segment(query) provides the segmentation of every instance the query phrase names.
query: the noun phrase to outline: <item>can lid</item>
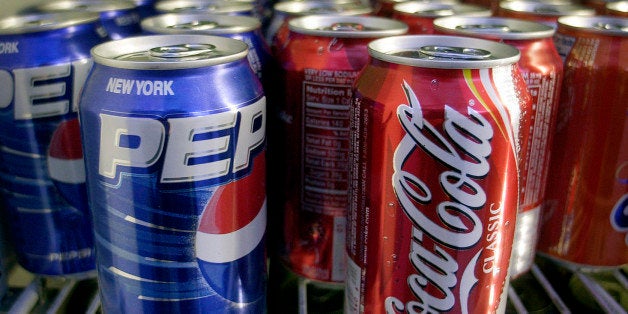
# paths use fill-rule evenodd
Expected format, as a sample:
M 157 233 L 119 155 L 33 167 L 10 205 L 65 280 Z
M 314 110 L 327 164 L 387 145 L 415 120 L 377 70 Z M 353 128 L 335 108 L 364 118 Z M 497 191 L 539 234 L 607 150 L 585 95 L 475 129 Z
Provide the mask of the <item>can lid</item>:
M 298 33 L 317 36 L 344 38 L 374 38 L 404 34 L 408 31 L 408 26 L 402 22 L 387 18 L 368 16 L 350 16 L 328 15 L 312 15 L 293 19 L 289 21 L 289 26 L 290 30 Z
M 221 13 L 226 14 L 235 13 L 252 12 L 254 8 L 254 0 L 223 1 L 219 0 L 161 0 L 155 4 L 155 10 L 162 13 Z
M 153 33 L 166 34 L 201 33 L 213 35 L 234 34 L 252 31 L 260 28 L 261 24 L 259 20 L 255 18 L 247 16 L 234 16 L 217 14 L 201 13 L 172 13 L 170 14 L 164 14 L 147 18 L 141 22 L 142 29 Z
M 392 63 L 427 68 L 456 69 L 471 69 L 488 68 L 517 63 L 520 57 L 520 53 L 515 47 L 505 44 L 487 40 L 467 37 L 432 35 L 407 35 L 405 36 L 394 36 L 375 40 L 368 44 L 369 53 L 373 58 Z
M 433 3 L 417 1 L 409 1 L 394 5 L 393 10 L 394 12 L 424 17 L 441 17 L 455 15 L 460 15 L 485 16 L 489 16 L 492 14 L 489 8 L 476 5 L 455 3 Z
M 564 27 L 569 28 L 576 29 L 579 31 L 602 34 L 608 36 L 613 36 L 628 37 L 628 19 L 623 17 L 599 16 L 566 16 L 558 19 L 558 28 L 560 29 Z
M 248 52 L 248 47 L 244 42 L 230 38 L 205 35 L 155 35 L 134 37 L 113 41 L 98 45 L 91 50 L 91 55 L 96 63 L 112 67 L 128 69 L 147 70 L 168 70 L 196 68 L 217 65 L 235 61 L 245 58 Z
M 73 26 L 96 22 L 100 19 L 99 15 L 97 13 L 85 12 L 57 12 L 55 13 L 40 13 L 24 14 L 5 17 L 0 19 L 0 35 L 33 33 L 37 32 L 61 29 Z
M 464 35 L 473 37 L 503 39 L 512 40 L 526 40 L 552 37 L 556 31 L 553 27 L 540 23 L 518 19 L 494 17 L 453 16 L 441 18 L 434 20 L 434 28 L 439 31 L 450 34 L 457 35 Z
M 509 11 L 533 13 L 534 15 L 543 16 L 554 16 L 577 15 L 595 15 L 595 9 L 582 5 L 567 3 L 552 3 L 529 1 L 524 1 L 518 0 L 516 1 L 502 1 L 499 5 L 500 9 Z
M 274 12 L 290 16 L 302 16 L 320 14 L 351 15 L 366 15 L 372 13 L 372 8 L 363 4 L 354 2 L 335 2 L 305 1 L 288 1 L 286 2 L 279 2 L 274 5 Z
M 105 12 L 121 10 L 129 10 L 137 7 L 134 2 L 125 0 L 64 0 L 60 1 L 56 1 L 43 4 L 36 6 L 35 9 L 42 12 L 71 11 L 102 12 Z
M 610 2 L 605 5 L 607 10 L 609 11 L 618 12 L 628 13 L 628 1 L 624 0 L 626 1 L 618 1 Z

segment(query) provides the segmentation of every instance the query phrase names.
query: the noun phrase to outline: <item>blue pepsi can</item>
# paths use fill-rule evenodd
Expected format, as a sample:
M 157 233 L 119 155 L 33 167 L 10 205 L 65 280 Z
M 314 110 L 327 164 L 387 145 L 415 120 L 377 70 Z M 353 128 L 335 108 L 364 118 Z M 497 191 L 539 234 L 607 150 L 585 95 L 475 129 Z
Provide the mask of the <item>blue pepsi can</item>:
M 142 20 L 141 26 L 145 33 L 154 34 L 200 34 L 213 35 L 227 37 L 243 41 L 249 46 L 249 51 L 247 57 L 252 68 L 265 87 L 264 72 L 268 74 L 271 58 L 270 49 L 264 39 L 261 30 L 261 22 L 253 17 L 243 16 L 233 16 L 214 14 L 175 13 L 173 14 L 164 14 Z
M 115 40 L 141 34 L 141 28 L 140 24 L 141 20 L 140 11 L 135 2 L 124 0 L 61 0 L 46 3 L 36 6 L 34 9 L 41 12 L 75 12 L 77 11 L 94 12 L 99 14 L 104 28 L 110 38 Z
M 80 92 L 93 63 L 89 54 L 90 48 L 106 40 L 100 34 L 99 15 L 91 13 L 55 13 L 18 15 L 0 19 L 0 126 L 0 182 L 9 230 L 19 263 L 27 270 L 40 275 L 65 275 L 82 273 L 94 270 L 94 256 L 91 220 L 87 206 L 84 167 L 79 131 L 77 110 Z
M 103 308 L 108 313 L 248 313 L 265 311 L 267 278 L 264 240 L 266 229 L 265 147 L 266 139 L 266 101 L 260 82 L 245 58 L 249 49 L 244 42 L 228 38 L 204 35 L 155 35 L 129 38 L 100 45 L 91 50 L 96 63 L 86 83 L 80 104 L 80 115 L 86 165 L 89 202 L 94 222 L 98 274 Z

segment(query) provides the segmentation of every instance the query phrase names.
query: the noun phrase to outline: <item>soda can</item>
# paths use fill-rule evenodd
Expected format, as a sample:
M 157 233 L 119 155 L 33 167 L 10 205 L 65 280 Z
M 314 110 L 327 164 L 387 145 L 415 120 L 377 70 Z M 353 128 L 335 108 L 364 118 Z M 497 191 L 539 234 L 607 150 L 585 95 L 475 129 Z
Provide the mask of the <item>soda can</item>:
M 573 17 L 559 18 L 558 32 L 574 38 L 574 45 L 566 60 L 563 86 L 561 94 L 555 134 L 552 149 L 548 187 L 538 250 L 543 254 L 577 267 L 612 267 L 628 263 L 628 172 L 626 167 L 628 163 L 628 120 L 626 114 L 628 109 L 626 83 L 628 79 L 628 19 L 616 17 Z
M 555 28 L 557 27 L 557 21 L 559 17 L 571 15 L 588 16 L 595 15 L 595 10 L 589 7 L 580 4 L 555 2 L 542 2 L 523 0 L 518 0 L 514 1 L 503 1 L 499 3 L 499 6 L 495 15 L 501 17 L 505 17 L 533 21 L 546 24 Z
M 40 4 L 33 9 L 40 12 L 73 12 L 77 11 L 94 12 L 100 14 L 101 21 L 103 26 L 110 38 L 115 40 L 131 36 L 139 35 L 141 33 L 140 20 L 141 19 L 137 5 L 133 1 L 119 0 L 63 0 Z
M 619 1 L 615 2 L 610 2 L 606 4 L 606 12 L 605 10 L 606 15 L 621 17 L 627 18 L 628 16 L 628 1 Z
M 261 85 L 245 58 L 249 49 L 244 42 L 229 38 L 204 35 L 155 35 L 129 38 L 96 46 L 92 51 L 95 64 L 85 86 L 80 105 L 81 131 L 85 146 L 88 192 L 94 223 L 98 275 L 103 310 L 107 313 L 141 312 L 146 313 L 260 313 L 266 306 L 266 262 L 264 241 L 266 225 L 265 152 L 266 122 L 265 99 Z
M 156 0 L 134 0 L 136 7 L 140 17 L 140 21 L 145 18 L 147 18 L 153 16 L 157 14 L 155 7 Z
M 405 312 L 502 313 L 505 309 L 508 280 L 508 267 L 514 233 L 518 199 L 517 148 L 519 144 L 519 116 L 529 108 L 529 95 L 517 65 L 520 53 L 512 46 L 487 40 L 465 37 L 428 35 L 390 37 L 373 41 L 368 46 L 371 60 L 356 79 L 351 107 L 351 146 L 349 162 L 351 166 L 350 205 L 347 220 L 347 272 L 345 298 L 345 313 L 382 312 L 392 313 Z
M 411 0 L 377 0 L 374 6 L 374 14 L 378 16 L 385 17 L 393 17 L 394 5 L 398 4 L 410 1 Z M 457 0 L 421 0 L 418 2 L 427 3 L 439 3 L 456 4 L 461 2 Z
M 39 275 L 78 275 L 94 270 L 94 262 L 92 228 L 86 197 L 84 168 L 77 117 L 78 97 L 92 64 L 89 50 L 106 39 L 101 36 L 99 16 L 93 13 L 38 13 L 11 16 L 0 19 L 0 125 L 0 173 L 1 191 L 7 216 L 9 232 L 19 262 L 26 270 Z
M 349 106 L 354 79 L 368 60 L 367 43 L 374 39 L 394 35 L 404 34 L 407 30 L 407 25 L 387 18 L 360 16 L 343 16 L 311 15 L 294 19 L 289 22 L 290 32 L 285 47 L 277 56 L 284 74 L 283 89 L 285 93 L 277 119 L 279 130 L 273 147 L 281 151 L 275 151 L 272 172 L 277 175 L 274 186 L 283 217 L 281 240 L 278 255 L 287 268 L 298 276 L 330 286 L 334 284 L 341 292 L 345 274 L 345 230 L 349 188 L 349 166 L 348 162 L 349 140 Z
M 506 18 L 492 17 L 447 17 L 434 20 L 434 26 L 437 33 L 482 38 L 502 42 L 516 47 L 522 53 L 518 64 L 532 98 L 532 108 L 527 113 L 530 117 L 531 124 L 520 129 L 530 141 L 521 144 L 519 159 L 520 171 L 520 186 L 519 207 L 510 267 L 511 277 L 516 277 L 530 269 L 534 261 L 541 217 L 541 211 L 549 169 L 550 148 L 560 93 L 563 73 L 563 62 L 558 53 L 552 39 L 555 31 L 552 27 L 536 22 Z
M 145 33 L 150 34 L 201 34 L 221 36 L 235 39 L 243 41 L 249 46 L 249 51 L 247 57 L 252 68 L 260 80 L 264 83 L 263 76 L 264 72 L 268 73 L 268 68 L 271 57 L 270 53 L 270 49 L 264 40 L 261 30 L 261 22 L 253 17 L 243 16 L 233 16 L 214 14 L 172 13 L 174 14 L 163 14 L 143 20 L 141 24 Z
M 160 0 L 155 5 L 155 9 L 159 14 L 172 13 L 206 13 L 230 15 L 255 16 L 256 11 L 255 2 L 254 0 L 241 0 L 237 1 L 219 0 Z
M 265 34 L 266 39 L 274 53 L 275 47 L 283 49 L 289 30 L 288 22 L 293 18 L 311 15 L 334 15 L 353 16 L 368 15 L 372 13 L 373 9 L 369 6 L 360 3 L 348 1 L 288 1 L 275 4 L 272 18 Z
M 410 1 L 398 4 L 393 7 L 393 18 L 406 23 L 409 27 L 408 34 L 434 34 L 433 21 L 438 18 L 455 15 L 458 16 L 482 16 L 487 17 L 492 15 L 491 10 L 481 6 L 466 4 L 438 3 L 427 3 L 416 1 Z

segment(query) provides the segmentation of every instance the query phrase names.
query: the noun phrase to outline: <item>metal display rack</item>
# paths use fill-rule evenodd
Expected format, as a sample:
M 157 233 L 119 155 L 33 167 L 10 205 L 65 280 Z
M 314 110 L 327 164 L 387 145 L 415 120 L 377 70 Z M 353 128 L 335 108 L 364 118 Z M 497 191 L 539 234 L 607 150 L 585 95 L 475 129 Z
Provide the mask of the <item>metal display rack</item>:
M 600 313 L 623 314 L 628 311 L 628 278 L 626 267 L 596 272 L 589 272 L 569 269 L 542 257 L 537 257 L 537 261 L 530 271 L 511 281 L 508 293 L 508 304 L 506 313 Z M 92 314 L 101 313 L 97 281 L 93 275 L 83 278 L 45 278 L 29 274 L 18 266 L 14 266 L 9 277 L 9 290 L 0 304 L 0 313 L 18 314 L 25 313 L 45 314 L 66 313 L 79 313 Z

